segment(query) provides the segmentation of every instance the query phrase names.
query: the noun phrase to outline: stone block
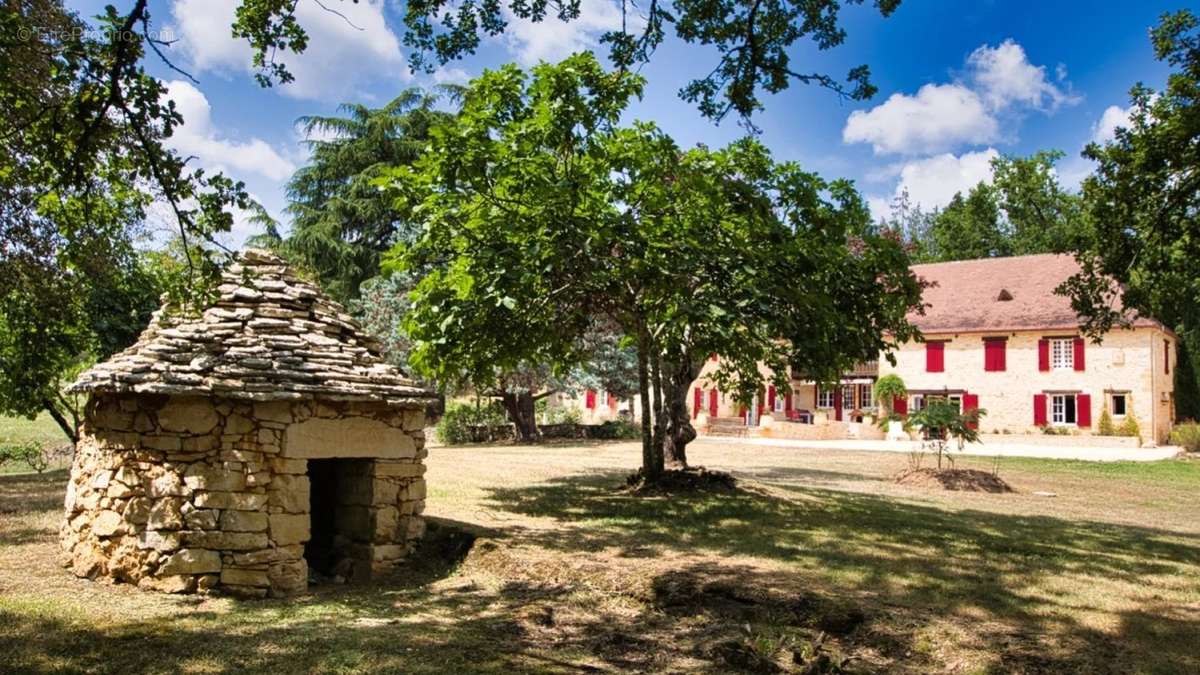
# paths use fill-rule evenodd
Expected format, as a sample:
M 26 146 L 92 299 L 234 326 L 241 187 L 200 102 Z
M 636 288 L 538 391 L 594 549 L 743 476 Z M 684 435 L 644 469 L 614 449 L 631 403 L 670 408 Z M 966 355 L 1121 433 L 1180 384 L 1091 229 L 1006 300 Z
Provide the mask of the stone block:
M 411 541 L 423 538 L 426 530 L 426 524 L 424 519 L 418 516 L 410 516 L 405 518 L 406 538 Z
M 182 478 L 176 473 L 172 471 L 168 471 L 150 479 L 148 494 L 152 497 L 181 496 L 186 496 L 191 494 L 191 489 L 184 484 Z
M 205 508 L 230 509 L 253 511 L 261 509 L 267 502 L 267 494 L 236 492 L 197 492 L 193 501 L 196 507 Z
M 265 533 L 227 532 L 216 530 L 207 531 L 201 530 L 192 530 L 182 532 L 184 546 L 190 547 L 226 551 L 245 551 L 262 549 L 267 547 L 269 542 Z
M 181 510 L 185 499 L 177 497 L 165 497 L 154 501 L 150 511 L 147 523 L 148 528 L 158 530 L 178 530 L 183 528 L 184 522 Z
M 280 508 L 289 513 L 307 513 L 310 508 L 310 484 L 308 476 L 284 475 L 277 474 L 272 481 L 269 488 L 269 504 Z
M 110 537 L 122 531 L 122 516 L 117 512 L 110 510 L 101 510 L 92 521 L 92 533 L 99 537 Z
M 268 577 L 272 595 L 290 595 L 303 592 L 307 589 L 307 565 L 305 559 L 299 559 L 271 565 L 268 571 Z
M 293 459 L 275 458 L 270 461 L 271 470 L 276 474 L 291 474 L 298 475 L 307 473 L 307 461 L 303 459 Z
M 424 411 L 420 409 L 408 409 L 403 412 L 403 429 L 406 431 L 419 431 L 423 429 L 426 422 L 426 417 Z
M 246 511 L 226 510 L 221 513 L 219 524 L 219 529 L 226 531 L 239 532 L 261 532 L 266 530 L 268 526 L 268 517 L 265 512 L 257 511 Z
M 143 497 L 136 497 L 127 502 L 122 513 L 123 519 L 130 524 L 139 525 L 145 524 L 148 521 L 152 503 L 150 499 Z
M 424 465 L 418 462 L 409 462 L 387 461 L 380 460 L 376 462 L 375 473 L 377 477 L 410 478 L 416 478 L 424 475 L 425 469 Z
M 221 570 L 220 579 L 220 583 L 224 585 L 256 586 L 265 587 L 270 585 L 267 570 L 233 568 L 227 567 Z
M 310 536 L 308 515 L 278 514 L 273 514 L 269 517 L 270 537 L 276 546 L 284 546 L 306 542 Z
M 403 534 L 398 533 L 398 525 L 400 521 L 400 511 L 395 507 L 383 507 L 373 509 L 372 515 L 371 513 L 373 541 L 386 543 L 405 539 Z
M 210 401 L 200 398 L 172 397 L 158 412 L 158 421 L 161 428 L 168 431 L 193 435 L 210 434 L 220 420 L 216 410 Z
M 239 471 L 234 471 L 229 468 L 202 463 L 197 463 L 190 466 L 185 473 L 183 479 L 185 484 L 194 490 L 237 492 L 245 489 L 245 476 Z
M 167 552 L 173 551 L 179 549 L 182 544 L 182 539 L 180 533 L 171 531 L 146 530 L 138 534 L 138 548 Z
M 227 418 L 224 429 L 225 434 L 241 435 L 248 433 L 254 429 L 254 425 L 252 420 L 242 414 L 234 413 Z
M 287 427 L 283 455 L 293 458 L 353 458 L 357 457 L 410 458 L 414 456 L 416 449 L 410 436 L 404 432 L 377 420 L 359 417 L 355 418 L 334 419 L 312 418 Z
M 189 575 L 171 575 L 158 577 L 146 576 L 139 580 L 138 587 L 142 589 L 168 593 L 192 593 L 196 588 L 196 577 Z
M 234 554 L 232 559 L 234 564 L 244 566 L 256 566 L 303 559 L 304 549 L 303 545 L 290 545 L 292 546 L 273 547 L 260 550 Z
M 158 570 L 158 576 L 166 576 L 180 574 L 199 574 L 220 572 L 221 568 L 220 556 L 216 551 L 188 548 L 177 551 L 164 561 Z
M 182 451 L 194 453 L 205 453 L 217 449 L 220 445 L 220 438 L 212 434 L 208 435 L 192 437 L 183 439 L 181 446 Z
M 396 503 L 400 487 L 400 484 L 394 480 L 376 478 L 373 482 L 373 488 L 372 503 L 377 506 L 382 505 L 392 505 Z
M 214 509 L 194 509 L 184 514 L 185 523 L 188 529 L 200 529 L 205 530 L 216 529 L 218 524 L 218 511 Z
M 134 494 L 133 490 L 123 483 L 114 481 L 109 484 L 105 495 L 111 499 L 126 499 L 130 497 Z
M 182 442 L 180 436 L 170 435 L 141 435 L 138 442 L 140 446 L 147 449 L 168 452 L 176 452 L 181 450 Z
M 290 424 L 292 420 L 291 404 L 284 401 L 267 401 L 254 403 L 254 418 L 260 421 L 273 422 L 284 424 Z

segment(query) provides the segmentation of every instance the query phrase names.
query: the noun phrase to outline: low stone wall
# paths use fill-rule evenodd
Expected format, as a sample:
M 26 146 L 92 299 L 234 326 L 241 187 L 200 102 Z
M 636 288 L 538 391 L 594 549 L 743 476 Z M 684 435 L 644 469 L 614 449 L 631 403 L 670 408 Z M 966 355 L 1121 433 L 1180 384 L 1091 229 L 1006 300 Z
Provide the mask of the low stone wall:
M 303 547 L 310 535 L 308 460 L 323 457 L 369 457 L 357 488 L 344 497 L 348 549 L 361 569 L 375 571 L 404 559 L 424 532 L 424 412 L 419 409 L 398 410 L 379 404 L 329 404 L 309 402 L 251 402 L 218 398 L 96 394 L 89 401 L 67 491 L 61 541 L 67 565 L 80 577 L 104 577 L 164 592 L 223 591 L 245 596 L 285 595 L 305 590 L 308 576 Z
M 847 439 L 870 440 L 882 440 L 885 436 L 885 432 L 872 424 L 832 421 L 814 424 L 805 424 L 793 422 L 776 421 L 762 428 L 757 435 L 768 438 L 783 438 L 805 440 L 843 440 Z
M 1134 437 L 1104 436 L 1089 434 L 1067 435 L 1035 434 L 980 434 L 979 438 L 982 443 L 1031 445 L 1053 447 L 1108 447 L 1137 448 L 1141 446 L 1138 438 Z

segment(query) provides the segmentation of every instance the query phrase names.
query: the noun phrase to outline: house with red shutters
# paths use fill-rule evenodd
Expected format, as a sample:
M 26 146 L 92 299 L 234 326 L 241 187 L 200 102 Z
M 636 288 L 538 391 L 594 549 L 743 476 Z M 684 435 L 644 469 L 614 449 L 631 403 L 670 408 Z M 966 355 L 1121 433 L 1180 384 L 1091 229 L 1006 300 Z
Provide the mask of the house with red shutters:
M 820 437 L 836 437 L 873 418 L 877 408 L 871 389 L 876 378 L 893 372 L 904 380 L 910 395 L 895 407 L 903 413 L 919 409 L 936 396 L 965 408 L 985 408 L 981 432 L 1016 434 L 1041 433 L 1046 426 L 1077 434 L 1096 434 L 1099 418 L 1105 410 L 1116 425 L 1135 419 L 1143 440 L 1164 443 L 1174 422 L 1174 377 L 1177 337 L 1171 329 L 1152 319 L 1138 316 L 1126 327 L 1112 329 L 1098 344 L 1081 335 L 1078 318 L 1068 299 L 1054 291 L 1079 269 L 1071 256 L 1048 254 L 915 265 L 912 271 L 933 284 L 924 292 L 925 313 L 909 316 L 925 335 L 923 341 L 904 344 L 894 354 L 895 366 L 884 357 L 844 375 L 837 387 L 824 388 L 793 373 L 791 389 L 781 392 L 765 387 L 753 405 L 742 407 L 715 387 L 707 374 L 720 365 L 718 360 L 708 365 L 693 385 L 693 408 L 696 418 L 742 420 L 745 424 L 812 423 L 829 427 Z

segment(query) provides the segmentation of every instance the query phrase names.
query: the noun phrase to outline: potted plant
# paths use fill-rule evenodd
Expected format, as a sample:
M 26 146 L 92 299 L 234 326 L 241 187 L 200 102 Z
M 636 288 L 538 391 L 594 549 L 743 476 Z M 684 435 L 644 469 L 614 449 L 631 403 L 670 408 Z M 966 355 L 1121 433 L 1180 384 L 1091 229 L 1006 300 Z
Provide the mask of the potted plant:
M 880 406 L 882 414 L 879 420 L 881 426 L 886 425 L 888 439 L 905 437 L 904 427 L 904 417 L 895 411 L 895 401 L 907 398 L 907 390 L 902 378 L 895 374 L 887 374 L 877 380 L 874 386 L 874 395 Z

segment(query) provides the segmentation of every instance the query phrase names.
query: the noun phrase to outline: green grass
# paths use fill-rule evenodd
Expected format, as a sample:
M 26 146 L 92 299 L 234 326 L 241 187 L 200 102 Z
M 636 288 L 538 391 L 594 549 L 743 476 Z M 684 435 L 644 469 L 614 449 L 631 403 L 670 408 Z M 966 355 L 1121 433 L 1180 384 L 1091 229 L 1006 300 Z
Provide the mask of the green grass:
M 0 445 L 30 442 L 36 442 L 48 445 L 61 445 L 69 441 L 61 429 L 47 413 L 43 412 L 32 420 L 22 418 L 4 417 L 0 416 Z

